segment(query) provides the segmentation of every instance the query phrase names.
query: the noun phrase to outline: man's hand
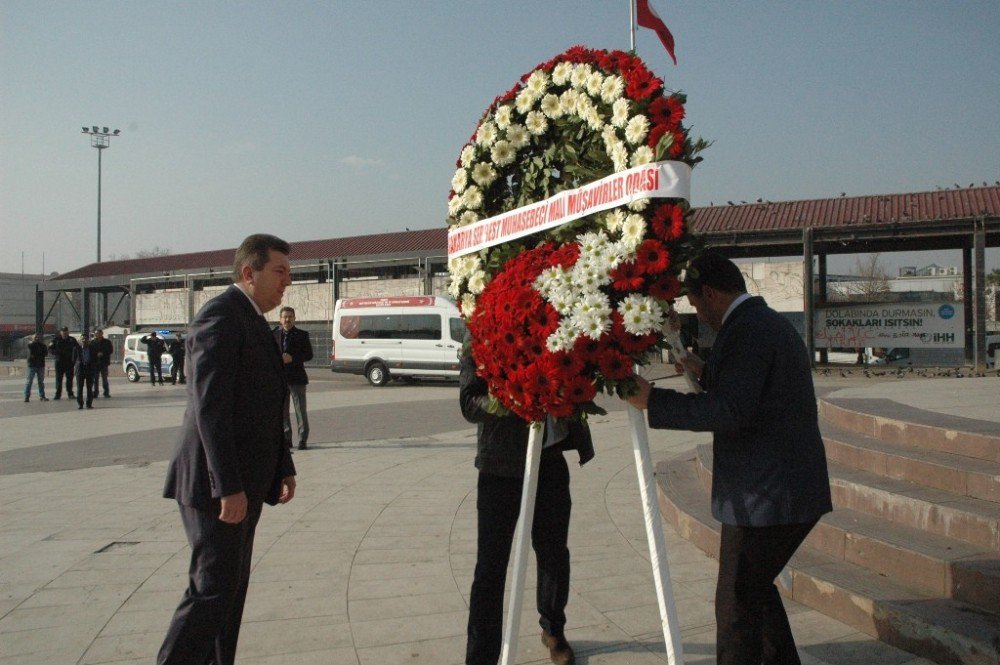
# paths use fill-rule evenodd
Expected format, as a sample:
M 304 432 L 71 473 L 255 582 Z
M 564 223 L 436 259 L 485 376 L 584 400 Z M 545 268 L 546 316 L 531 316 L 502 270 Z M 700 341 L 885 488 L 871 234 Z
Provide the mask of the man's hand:
M 293 362 L 293 358 L 292 355 L 286 352 L 283 352 L 282 355 L 283 362 L 286 364 L 289 364 Z
M 630 405 L 638 409 L 646 409 L 652 385 L 641 376 L 636 375 L 634 378 L 638 388 L 638 392 L 626 398 Z
M 705 363 L 701 358 L 689 352 L 685 357 L 678 360 L 674 366 L 678 373 L 684 373 L 687 369 L 696 379 L 700 379 Z
M 282 490 L 277 502 L 281 504 L 288 503 L 294 497 L 296 485 L 295 476 L 288 476 L 282 479 Z
M 237 524 L 243 521 L 246 517 L 248 505 L 247 497 L 244 491 L 235 494 L 224 496 L 220 499 L 221 509 L 219 519 L 224 522 L 230 524 Z

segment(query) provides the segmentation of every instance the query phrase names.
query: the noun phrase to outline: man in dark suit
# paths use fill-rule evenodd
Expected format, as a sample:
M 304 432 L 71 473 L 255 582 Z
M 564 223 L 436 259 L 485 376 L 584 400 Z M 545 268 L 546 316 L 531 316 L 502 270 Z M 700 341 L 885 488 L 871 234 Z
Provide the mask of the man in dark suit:
M 286 381 L 289 388 L 289 395 L 286 399 L 284 409 L 284 434 L 287 447 L 292 447 L 292 434 L 289 401 L 294 407 L 299 439 L 298 450 L 306 450 L 309 433 L 309 424 L 306 405 L 306 390 L 309 380 L 303 364 L 313 359 L 313 352 L 308 332 L 295 327 L 295 311 L 292 307 L 284 306 L 280 312 L 280 326 L 274 329 L 274 337 L 282 353 Z
M 184 365 L 185 361 L 185 348 L 182 334 L 177 333 L 175 338 L 170 341 L 167 347 L 167 352 L 171 354 L 172 358 L 172 363 L 170 371 L 171 382 L 176 385 L 177 383 L 186 384 L 186 377 Z
M 250 571 L 254 534 L 263 504 L 287 503 L 295 494 L 295 470 L 288 450 L 283 444 L 281 409 L 286 391 L 280 354 L 263 314 L 280 304 L 285 288 L 290 284 L 289 244 L 273 236 L 260 234 L 247 237 L 237 250 L 234 265 L 235 284 L 205 304 L 191 323 L 187 340 L 187 357 L 190 376 L 187 405 L 180 436 L 167 472 L 164 497 L 176 499 L 191 548 L 189 584 L 173 618 L 157 659 L 159 665 L 207 663 L 230 665 L 234 662 Z
M 105 337 L 102 329 L 99 328 L 95 330 L 95 337 L 90 345 L 96 359 L 95 378 L 95 388 L 94 386 L 95 397 L 99 395 L 103 387 L 103 398 L 110 398 L 108 374 L 112 356 L 114 351 L 113 345 L 111 341 Z
M 55 400 L 61 400 L 64 377 L 66 390 L 69 398 L 74 398 L 74 351 L 79 345 L 76 339 L 69 335 L 69 328 L 64 326 L 60 330 L 59 335 L 50 342 L 49 349 L 55 358 L 56 384 Z
M 489 412 L 488 385 L 478 376 L 471 354 L 461 359 L 460 386 L 460 405 L 464 417 L 477 425 L 477 453 L 474 464 L 479 470 L 477 489 L 477 559 L 471 591 L 467 636 L 466 665 L 496 665 L 501 654 L 504 588 L 511 547 L 519 513 L 527 448 L 529 423 L 514 414 L 499 416 Z M 546 423 L 531 538 L 537 561 L 537 588 L 536 599 L 542 630 L 541 636 L 554 664 L 567 665 L 575 662 L 574 652 L 564 637 L 570 580 L 570 554 L 567 546 L 571 507 L 569 470 L 562 452 L 572 449 L 578 450 L 581 466 L 594 457 L 594 451 L 589 427 L 582 421 L 560 421 L 549 418 Z
M 91 409 L 96 390 L 97 366 L 97 356 L 93 349 L 87 332 L 82 332 L 80 345 L 73 346 L 73 362 L 76 384 L 76 397 L 79 409 L 83 409 L 85 403 L 87 409 Z M 84 400 L 84 391 L 86 391 L 86 397 Z
M 821 516 L 832 509 L 825 452 L 818 425 L 817 407 L 809 357 L 802 338 L 787 319 L 768 307 L 762 298 L 747 295 L 743 276 L 735 264 L 715 252 L 707 252 L 690 263 L 685 280 L 686 293 L 700 320 L 718 332 L 707 364 L 693 357 L 685 366 L 697 375 L 704 392 L 692 395 L 654 387 L 638 376 L 639 392 L 627 399 L 635 408 L 648 408 L 649 427 L 713 432 L 712 512 L 721 523 L 720 569 L 716 592 L 717 658 L 719 665 L 799 664 L 800 660 L 774 580 Z
M 152 384 L 156 386 L 157 378 L 160 386 L 164 384 L 162 373 L 162 356 L 166 349 L 165 342 L 157 336 L 156 332 L 152 331 L 146 336 L 140 337 L 140 342 L 146 345 L 150 372 L 150 379 Z

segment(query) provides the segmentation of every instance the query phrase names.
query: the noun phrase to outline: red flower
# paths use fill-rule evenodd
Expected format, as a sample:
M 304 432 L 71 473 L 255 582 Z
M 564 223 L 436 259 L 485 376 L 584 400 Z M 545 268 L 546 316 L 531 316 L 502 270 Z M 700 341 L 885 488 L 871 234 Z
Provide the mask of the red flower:
M 606 348 L 606 344 L 603 337 L 599 340 L 594 340 L 586 336 L 581 336 L 576 341 L 574 345 L 573 353 L 585 363 L 598 364 L 600 359 Z
M 681 285 L 678 279 L 672 275 L 662 275 L 657 279 L 650 283 L 648 291 L 650 296 L 663 300 L 672 301 L 680 295 L 681 289 Z
M 618 351 L 611 349 L 607 349 L 601 355 L 599 359 L 599 367 L 601 372 L 606 378 L 613 379 L 621 379 L 631 375 L 633 372 L 633 363 L 630 357 Z
M 633 291 L 641 289 L 645 281 L 636 263 L 631 261 L 621 263 L 616 269 L 611 272 L 613 288 L 618 291 L 625 292 Z
M 660 241 L 653 239 L 647 239 L 641 243 L 637 250 L 637 267 L 643 272 L 647 274 L 654 274 L 663 272 L 669 266 L 669 256 L 666 248 Z
M 579 376 L 582 372 L 584 368 L 584 361 L 575 354 L 564 352 L 558 352 L 550 355 L 551 361 L 558 368 L 559 376 L 562 380 L 567 380 Z
M 528 330 L 531 335 L 543 341 L 549 337 L 558 327 L 559 322 L 558 318 L 558 314 L 552 305 L 544 302 L 543 306 L 534 311 L 531 318 L 528 323 Z
M 630 333 L 625 329 L 622 316 L 618 311 L 612 312 L 612 324 L 611 335 L 625 353 L 632 354 L 640 353 L 645 351 L 656 343 L 657 338 L 656 334 L 652 333 L 641 336 L 637 336 Z
M 672 157 L 678 157 L 684 154 L 684 145 L 686 138 L 684 132 L 679 129 L 673 131 L 674 137 L 674 142 L 671 146 L 668 154 Z
M 564 387 L 564 396 L 570 401 L 576 404 L 592 401 L 596 395 L 596 387 L 590 378 L 583 376 L 578 376 L 565 383 Z
M 684 225 L 684 215 L 683 210 L 679 207 L 668 203 L 658 207 L 651 221 L 651 225 L 656 236 L 668 242 L 676 239 L 683 235 Z
M 560 266 L 565 269 L 571 268 L 578 260 L 580 253 L 580 248 L 579 244 L 572 242 L 564 245 L 551 254 L 547 263 L 548 267 Z

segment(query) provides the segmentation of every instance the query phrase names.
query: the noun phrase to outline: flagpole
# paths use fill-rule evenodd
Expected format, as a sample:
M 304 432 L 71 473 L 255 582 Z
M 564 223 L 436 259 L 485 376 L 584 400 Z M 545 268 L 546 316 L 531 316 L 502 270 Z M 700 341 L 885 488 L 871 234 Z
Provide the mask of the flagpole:
M 635 10 L 635 0 L 629 0 L 630 18 L 630 49 L 633 54 L 636 52 L 636 33 Z

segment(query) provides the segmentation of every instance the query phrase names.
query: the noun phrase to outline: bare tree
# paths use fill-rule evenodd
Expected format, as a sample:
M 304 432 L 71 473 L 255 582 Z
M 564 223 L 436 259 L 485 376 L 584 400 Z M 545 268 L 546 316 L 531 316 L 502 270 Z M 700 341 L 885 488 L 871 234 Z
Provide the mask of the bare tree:
M 137 259 L 165 256 L 169 255 L 173 252 L 168 248 L 163 248 L 156 246 L 151 249 L 145 249 L 137 251 L 135 255 Z
M 889 277 L 881 262 L 879 253 L 872 253 L 856 259 L 854 271 L 858 278 L 857 280 L 845 283 L 844 288 L 849 300 L 868 302 L 878 302 L 886 300 L 888 295 L 891 291 L 889 285 Z

